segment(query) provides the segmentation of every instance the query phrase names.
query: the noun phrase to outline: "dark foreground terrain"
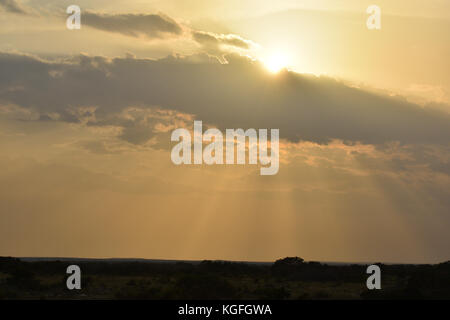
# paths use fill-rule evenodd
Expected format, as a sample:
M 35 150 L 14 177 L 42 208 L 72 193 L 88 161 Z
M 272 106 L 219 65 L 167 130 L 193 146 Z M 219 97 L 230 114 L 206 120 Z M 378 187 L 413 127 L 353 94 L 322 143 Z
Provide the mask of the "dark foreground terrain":
M 0 299 L 450 299 L 450 262 L 433 265 L 389 265 L 379 264 L 382 272 L 382 289 L 369 291 L 366 286 L 366 265 L 332 265 L 315 262 L 306 262 L 299 258 L 287 258 L 279 260 L 272 264 L 257 264 L 215 261 L 189 262 L 162 262 L 107 260 L 49 260 L 25 261 L 16 258 L 0 257 Z M 82 289 L 69 291 L 66 286 L 66 268 L 73 263 L 81 268 Z

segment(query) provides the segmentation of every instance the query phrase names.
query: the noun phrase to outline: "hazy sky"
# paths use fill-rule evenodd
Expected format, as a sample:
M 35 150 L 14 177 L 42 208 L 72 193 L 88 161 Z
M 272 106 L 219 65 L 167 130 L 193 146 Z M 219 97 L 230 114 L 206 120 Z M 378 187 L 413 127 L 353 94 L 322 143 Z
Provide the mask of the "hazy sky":
M 273 260 L 284 256 L 300 256 L 307 260 L 344 261 L 440 262 L 450 259 L 450 115 L 450 2 L 446 0 L 306 1 L 228 1 L 206 0 L 122 1 L 110 0 L 82 1 L 0 0 L 0 167 L 0 255 L 33 256 L 132 257 L 175 259 Z M 280 128 L 280 171 L 275 176 L 259 176 L 259 166 L 175 166 L 170 159 L 172 129 L 183 127 L 191 130 L 195 118 L 211 128 Z M 66 29 L 66 7 L 73 4 L 81 6 L 81 30 Z M 377 4 L 381 9 L 381 30 L 367 30 L 367 6 Z

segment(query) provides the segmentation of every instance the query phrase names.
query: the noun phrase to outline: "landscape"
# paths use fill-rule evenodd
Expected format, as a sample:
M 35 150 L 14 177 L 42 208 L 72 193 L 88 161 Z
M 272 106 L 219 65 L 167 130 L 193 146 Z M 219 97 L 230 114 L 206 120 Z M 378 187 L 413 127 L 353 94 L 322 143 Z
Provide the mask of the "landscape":
M 292 300 L 450 300 L 450 0 L 9 0 L 0 0 L 0 300 L 131 300 L 161 301 L 207 300 L 283 300 L 298 310 Z
M 184 300 L 315 300 L 418 299 L 450 299 L 450 262 L 433 265 L 418 265 L 378 264 L 382 271 L 382 290 L 368 290 L 366 286 L 366 265 L 356 264 L 307 262 L 298 257 L 289 257 L 277 260 L 273 263 L 255 263 L 220 261 L 161 261 L 137 259 L 21 259 L 2 256 L 0 260 L 0 299 L 41 299 L 45 300 L 60 299 L 82 299 Z M 66 287 L 66 267 L 75 262 L 82 270 L 81 290 L 68 291 Z

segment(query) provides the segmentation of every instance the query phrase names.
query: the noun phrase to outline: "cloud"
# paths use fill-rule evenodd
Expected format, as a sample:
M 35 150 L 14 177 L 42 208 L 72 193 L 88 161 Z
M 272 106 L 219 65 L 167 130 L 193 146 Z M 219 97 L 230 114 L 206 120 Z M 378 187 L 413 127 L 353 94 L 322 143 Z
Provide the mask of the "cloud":
M 201 45 L 203 50 L 208 53 L 218 58 L 221 63 L 226 63 L 227 61 L 225 57 L 226 54 L 235 53 L 241 53 L 245 54 L 259 47 L 257 43 L 243 38 L 238 35 L 230 34 L 216 34 L 211 32 L 197 31 L 192 31 L 192 37 L 197 43 Z
M 224 46 L 234 47 L 239 49 L 248 50 L 253 48 L 257 46 L 253 41 L 249 40 L 243 38 L 238 35 L 230 34 L 216 34 L 211 32 L 197 31 L 193 31 L 192 34 L 194 40 L 208 49 L 212 50 L 223 51 Z
M 301 251 L 310 256 L 319 252 L 327 258 L 355 260 L 364 258 L 368 247 L 383 254 L 382 259 L 393 261 L 409 259 L 442 260 L 448 252 L 449 200 L 449 117 L 444 113 L 419 107 L 402 99 L 349 87 L 330 78 L 309 76 L 288 72 L 272 75 L 256 62 L 237 56 L 227 56 L 228 64 L 222 64 L 207 55 L 173 56 L 159 60 L 138 59 L 130 55 L 123 58 L 80 56 L 50 61 L 27 55 L 1 53 L 0 61 L 0 123 L 3 155 L 0 159 L 3 171 L 0 175 L 1 243 L 16 243 L 13 247 L 4 244 L 4 250 L 29 250 L 29 240 L 17 236 L 14 230 L 26 228 L 25 233 L 40 247 L 51 251 L 36 254 L 55 255 L 54 238 L 63 245 L 65 255 L 96 255 L 111 247 L 109 240 L 91 252 L 79 250 L 82 239 L 97 239 L 100 231 L 96 226 L 116 222 L 110 237 L 122 245 L 112 247 L 123 249 L 113 254 L 122 255 L 143 242 L 142 237 L 132 238 L 137 230 L 168 245 L 161 254 L 170 250 L 185 252 L 175 245 L 189 237 L 181 233 L 193 221 L 204 221 L 204 212 L 197 207 L 204 199 L 212 199 L 216 214 L 211 216 L 208 225 L 220 226 L 211 231 L 220 237 L 220 243 L 232 241 L 238 233 L 238 243 L 245 243 L 251 232 L 254 240 L 249 248 L 267 241 L 267 234 L 275 230 L 284 236 L 274 247 L 274 255 L 288 244 L 316 243 L 317 231 L 326 228 L 328 237 L 325 245 L 292 247 L 292 251 Z M 279 128 L 283 139 L 280 173 L 263 181 L 252 166 L 176 166 L 170 160 L 170 131 L 176 127 L 191 127 L 194 117 L 222 128 Z M 237 219 L 241 222 L 232 239 L 224 238 Z M 180 241 L 166 238 L 168 225 L 180 235 Z M 209 253 L 202 244 L 208 235 L 201 235 L 199 252 L 203 257 Z M 265 218 L 262 232 L 260 223 L 255 229 L 254 222 L 262 213 Z M 348 256 L 345 247 L 358 252 L 358 256 Z M 145 247 L 135 255 L 144 255 L 149 249 Z M 272 247 L 272 240 L 265 247 Z
M 133 144 L 144 144 L 153 138 L 151 143 L 155 148 L 164 142 L 159 139 L 163 135 L 167 142 L 170 138 L 170 132 L 177 128 L 190 126 L 193 120 L 192 116 L 187 114 L 183 114 L 170 110 L 163 110 L 156 108 L 129 107 L 118 113 L 115 113 L 98 121 L 93 123 L 98 126 L 111 125 L 121 128 L 121 133 L 119 137 Z M 167 149 L 167 145 L 164 147 Z
M 105 14 L 86 11 L 81 14 L 82 24 L 104 31 L 118 33 L 128 36 L 136 37 L 143 36 L 150 39 L 161 38 L 168 36 L 176 36 L 182 34 L 182 28 L 176 21 L 167 16 L 160 14 Z
M 61 120 L 71 122 L 82 122 L 88 125 L 106 125 L 117 122 L 111 115 L 120 113 L 132 106 L 143 108 L 157 107 L 163 110 L 173 110 L 181 114 L 188 114 L 220 128 L 280 128 L 280 137 L 294 142 L 303 140 L 324 143 L 337 139 L 349 143 L 382 144 L 387 142 L 445 144 L 450 143 L 450 115 L 436 110 L 423 108 L 398 97 L 385 96 L 350 87 L 331 78 L 310 76 L 286 71 L 276 75 L 269 74 L 260 63 L 234 55 L 227 56 L 228 64 L 221 64 L 210 59 L 195 59 L 172 56 L 161 60 L 137 59 L 131 56 L 120 58 L 93 57 L 82 55 L 63 61 L 46 61 L 30 56 L 1 53 L 0 58 L 0 86 L 5 89 L 0 92 L 0 103 L 12 104 L 43 114 L 58 114 Z M 135 142 L 146 141 L 139 130 L 132 136 L 141 135 Z M 74 108 L 83 108 L 81 114 L 74 112 Z M 141 122 L 136 122 L 137 129 Z
M 21 3 L 15 0 L 0 0 L 0 7 L 1 7 L 8 12 L 19 14 L 26 14 L 28 13 L 26 9 L 23 7 Z
M 161 38 L 180 36 L 183 34 L 183 29 L 191 33 L 192 40 L 201 45 L 203 50 L 208 53 L 216 56 L 224 62 L 223 55 L 226 53 L 244 51 L 248 51 L 257 47 L 256 43 L 250 40 L 245 39 L 238 35 L 232 34 L 216 34 L 216 33 L 194 30 L 187 26 L 183 27 L 173 19 L 165 15 L 159 14 L 105 14 L 88 11 L 82 13 L 82 24 L 104 31 L 118 33 L 128 36 L 135 37 L 144 36 L 148 39 Z

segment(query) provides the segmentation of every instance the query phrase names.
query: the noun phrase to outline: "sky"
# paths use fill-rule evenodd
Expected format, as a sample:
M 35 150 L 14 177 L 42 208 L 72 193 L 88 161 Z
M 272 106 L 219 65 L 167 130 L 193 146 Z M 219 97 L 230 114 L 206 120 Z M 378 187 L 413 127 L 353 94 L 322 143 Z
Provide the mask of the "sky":
M 270 261 L 287 256 L 299 256 L 307 260 L 326 261 L 435 263 L 450 260 L 450 109 L 450 2 L 446 0 L 306 1 L 206 0 L 122 1 L 0 0 L 0 177 L 0 255 L 62 257 L 125 257 L 161 259 L 218 259 L 248 261 Z M 206 128 L 280 129 L 279 173 L 261 177 L 258 165 L 175 165 L 171 160 L 171 132 L 178 128 L 192 129 L 194 120 L 202 120 Z M 381 8 L 381 30 L 368 30 L 366 8 L 374 3 Z M 68 30 L 66 8 L 74 4 L 81 8 L 81 30 Z

